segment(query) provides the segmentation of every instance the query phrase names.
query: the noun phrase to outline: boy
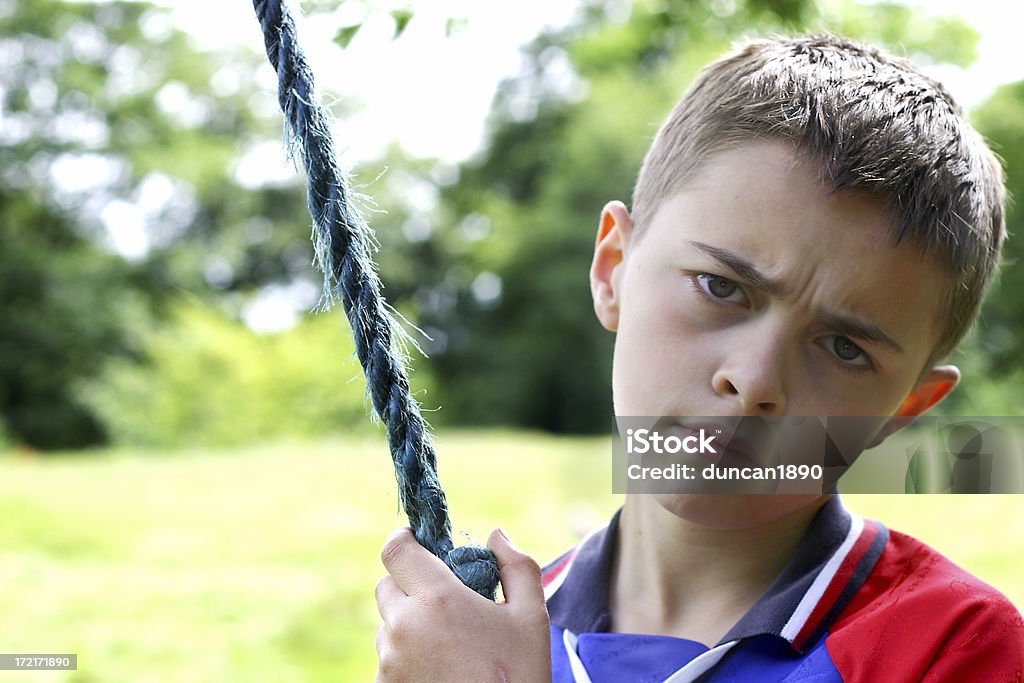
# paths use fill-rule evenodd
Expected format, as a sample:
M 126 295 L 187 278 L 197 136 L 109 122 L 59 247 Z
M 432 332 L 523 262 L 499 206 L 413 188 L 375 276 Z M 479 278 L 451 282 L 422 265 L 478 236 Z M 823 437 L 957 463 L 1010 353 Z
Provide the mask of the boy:
M 622 416 L 735 416 L 832 415 L 891 416 L 874 437 L 876 443 L 944 398 L 960 380 L 955 366 L 938 365 L 971 325 L 995 268 L 1004 234 L 1002 174 L 998 163 L 942 87 L 901 60 L 839 38 L 826 36 L 756 42 L 704 70 L 659 131 L 640 171 L 631 214 L 617 201 L 602 212 L 590 276 L 596 316 L 616 337 L 612 378 L 615 413 Z M 496 531 L 488 541 L 499 562 L 506 602 L 494 605 L 461 586 L 441 562 L 416 545 L 407 528 L 391 534 L 381 555 L 389 574 L 378 583 L 380 680 L 511 681 L 1024 681 L 1024 622 L 1008 600 L 918 541 L 847 513 L 835 495 L 707 495 L 631 494 L 612 521 L 543 570 Z

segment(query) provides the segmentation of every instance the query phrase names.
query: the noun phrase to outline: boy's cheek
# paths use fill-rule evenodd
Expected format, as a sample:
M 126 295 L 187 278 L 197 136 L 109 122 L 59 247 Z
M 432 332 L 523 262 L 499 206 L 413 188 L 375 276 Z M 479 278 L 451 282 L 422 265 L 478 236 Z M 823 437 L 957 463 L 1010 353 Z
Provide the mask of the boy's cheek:
M 613 367 L 613 394 L 616 412 L 620 415 L 681 415 L 702 414 L 709 394 L 715 360 L 710 353 L 714 346 L 708 338 L 711 334 L 675 312 L 667 311 L 662 314 L 624 320 L 616 338 Z

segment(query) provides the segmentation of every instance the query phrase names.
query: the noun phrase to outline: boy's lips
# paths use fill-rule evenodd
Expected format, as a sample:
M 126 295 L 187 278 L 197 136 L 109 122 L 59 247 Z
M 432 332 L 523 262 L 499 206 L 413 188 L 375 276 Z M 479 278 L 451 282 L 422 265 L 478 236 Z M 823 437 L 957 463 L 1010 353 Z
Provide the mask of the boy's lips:
M 740 425 L 729 426 L 722 423 L 705 421 L 686 424 L 676 422 L 672 426 L 673 430 L 678 430 L 681 436 L 694 436 L 699 439 L 701 431 L 706 435 L 712 435 L 716 436 L 715 453 L 705 453 L 699 452 L 694 454 L 714 464 L 728 466 L 757 466 L 759 462 L 756 449 L 750 439 L 737 433 Z

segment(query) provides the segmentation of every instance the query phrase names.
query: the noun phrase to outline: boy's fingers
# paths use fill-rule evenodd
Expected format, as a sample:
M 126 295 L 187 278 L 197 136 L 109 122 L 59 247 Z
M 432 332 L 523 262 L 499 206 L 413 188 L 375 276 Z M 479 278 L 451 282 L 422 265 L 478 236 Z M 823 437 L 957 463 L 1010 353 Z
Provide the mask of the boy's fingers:
M 502 588 L 507 602 L 514 606 L 544 605 L 544 600 L 540 568 L 533 559 L 516 548 L 501 529 L 496 529 L 489 537 L 488 546 L 494 554 L 498 563 Z
M 410 527 L 402 527 L 392 532 L 385 542 L 381 554 L 383 564 L 398 586 L 405 594 L 410 596 L 431 590 L 436 592 L 439 587 L 448 587 L 453 582 L 458 585 L 458 580 L 440 559 L 417 543 Z
M 408 597 L 391 575 L 386 575 L 377 582 L 374 594 L 380 616 L 386 623 L 388 620 L 388 614 L 397 607 L 402 598 Z

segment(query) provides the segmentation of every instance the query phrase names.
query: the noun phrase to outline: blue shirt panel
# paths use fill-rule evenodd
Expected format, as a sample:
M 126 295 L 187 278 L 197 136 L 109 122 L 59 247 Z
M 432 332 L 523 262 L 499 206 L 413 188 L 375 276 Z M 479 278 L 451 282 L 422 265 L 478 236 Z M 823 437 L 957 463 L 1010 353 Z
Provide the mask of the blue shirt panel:
M 731 650 L 703 681 L 713 682 L 760 683 L 842 683 L 842 678 L 829 656 L 825 643 L 826 633 L 815 642 L 807 644 L 802 655 L 795 652 L 788 642 L 778 637 L 767 635 L 757 636 L 743 640 Z
M 586 633 L 578 635 L 577 652 L 593 683 L 659 683 L 709 649 L 701 643 L 673 637 L 614 633 Z M 803 655 L 796 654 L 787 642 L 775 636 L 759 636 L 745 639 L 731 649 L 720 663 L 701 680 L 709 682 L 756 683 L 842 683 L 842 679 L 828 655 L 823 636 L 816 642 L 807 646 Z M 563 642 L 563 628 L 551 626 L 551 640 L 553 683 L 570 683 L 574 680 Z

